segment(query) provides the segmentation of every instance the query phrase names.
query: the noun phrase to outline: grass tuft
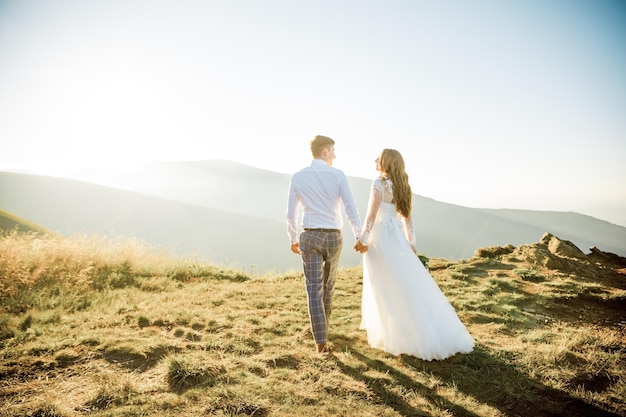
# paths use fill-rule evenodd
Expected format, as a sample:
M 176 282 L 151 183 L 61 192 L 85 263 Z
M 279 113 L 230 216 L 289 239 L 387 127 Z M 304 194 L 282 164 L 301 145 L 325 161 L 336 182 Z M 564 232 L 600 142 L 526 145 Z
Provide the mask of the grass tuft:
M 541 282 L 545 280 L 545 278 L 542 274 L 535 270 L 532 270 L 520 268 L 513 271 L 516 275 L 517 276 L 523 280 L 533 282 Z
M 255 402 L 249 402 L 243 399 L 228 395 L 230 396 L 220 396 L 212 401 L 212 402 L 205 410 L 207 414 L 214 415 L 218 413 L 229 416 L 248 416 L 263 417 L 268 415 L 268 411 L 261 405 Z
M 29 314 L 20 322 L 19 326 L 19 330 L 23 332 L 27 331 L 32 325 L 33 323 L 33 318 L 31 314 Z
M 42 405 L 31 411 L 26 412 L 18 414 L 15 414 L 15 417 L 65 417 L 65 414 L 60 413 L 55 405 Z
M 168 358 L 169 363 L 168 367 L 167 380 L 168 385 L 173 392 L 181 392 L 197 386 L 213 386 L 218 382 L 226 379 L 226 371 L 224 367 L 212 361 L 207 356 L 196 354 L 190 355 L 173 355 Z

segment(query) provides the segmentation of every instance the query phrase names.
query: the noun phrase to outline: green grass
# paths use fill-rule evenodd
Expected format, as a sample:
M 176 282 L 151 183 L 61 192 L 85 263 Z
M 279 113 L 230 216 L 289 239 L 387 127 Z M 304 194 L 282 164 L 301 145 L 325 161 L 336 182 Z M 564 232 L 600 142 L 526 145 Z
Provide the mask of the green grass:
M 250 275 L 171 256 L 132 240 L 86 236 L 67 238 L 12 233 L 0 238 L 0 415 L 7 416 L 270 416 L 592 416 L 626 415 L 626 370 L 623 316 L 620 311 L 625 290 L 581 279 L 569 274 L 542 269 L 520 260 L 474 258 L 459 262 L 428 259 L 430 271 L 478 342 L 475 351 L 433 363 L 408 356 L 396 357 L 368 347 L 365 333 L 360 329 L 361 268 L 342 269 L 338 278 L 329 338 L 335 353 L 326 358 L 316 355 L 309 328 L 302 272 L 298 271 L 274 275 Z

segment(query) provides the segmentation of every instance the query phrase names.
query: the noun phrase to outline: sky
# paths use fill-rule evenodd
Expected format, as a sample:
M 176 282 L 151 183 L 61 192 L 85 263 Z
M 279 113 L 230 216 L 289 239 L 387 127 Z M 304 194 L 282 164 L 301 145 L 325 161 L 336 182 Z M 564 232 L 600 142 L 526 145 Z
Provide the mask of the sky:
M 149 161 L 230 160 L 281 173 L 292 173 L 310 163 L 309 141 L 318 133 L 336 140 L 334 166 L 351 176 L 375 178 L 375 157 L 386 147 L 402 152 L 414 193 L 437 200 L 469 207 L 575 211 L 626 226 L 626 2 L 619 0 L 406 0 L 301 0 L 223 0 L 219 1 L 107 0 L 0 0 L 0 169 L 70 177 L 83 168 L 128 169 Z

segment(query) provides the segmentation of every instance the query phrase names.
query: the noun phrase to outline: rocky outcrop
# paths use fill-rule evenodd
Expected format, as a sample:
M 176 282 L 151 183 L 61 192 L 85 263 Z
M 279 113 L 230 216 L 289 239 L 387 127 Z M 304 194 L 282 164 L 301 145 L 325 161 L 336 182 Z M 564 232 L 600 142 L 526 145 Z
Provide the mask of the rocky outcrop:
M 562 270 L 566 269 L 568 263 L 566 259 L 564 259 L 550 251 L 548 246 L 542 243 L 535 243 L 533 244 L 526 244 L 518 246 L 512 253 L 513 257 L 535 265 L 542 266 L 551 269 L 558 269 Z
M 594 247 L 590 248 L 591 254 L 586 254 L 570 241 L 564 240 L 546 232 L 537 243 L 525 244 L 515 247 L 511 245 L 481 248 L 475 251 L 474 257 L 491 258 L 506 256 L 534 265 L 567 273 L 575 274 L 582 277 L 610 279 L 619 282 L 624 282 L 623 278 L 626 273 L 626 259 L 612 253 L 602 251 Z
M 566 240 L 562 240 L 556 237 L 551 234 L 546 232 L 541 238 L 540 243 L 546 245 L 551 253 L 558 256 L 586 260 L 587 256 L 575 245 L 571 242 Z
M 622 269 L 626 268 L 626 258 L 620 256 L 613 253 L 601 251 L 601 250 L 594 246 L 590 248 L 591 253 L 586 256 L 594 262 L 600 263 Z

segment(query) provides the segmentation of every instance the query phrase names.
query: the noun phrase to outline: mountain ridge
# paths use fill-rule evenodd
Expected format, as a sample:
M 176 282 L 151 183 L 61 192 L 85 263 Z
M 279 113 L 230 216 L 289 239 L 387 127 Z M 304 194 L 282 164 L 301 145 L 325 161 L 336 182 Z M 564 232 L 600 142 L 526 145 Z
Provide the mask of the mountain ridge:
M 238 263 L 263 270 L 300 268 L 300 259 L 289 251 L 284 216 L 290 175 L 273 172 L 233 162 L 219 161 L 202 161 L 159 163 L 120 178 L 132 191 L 83 181 L 18 173 L 0 172 L 0 207 L 47 228 L 64 234 L 81 232 L 106 233 L 112 232 L 139 237 L 155 245 L 172 244 L 182 253 L 203 257 L 217 263 Z M 467 208 L 414 194 L 413 207 L 413 220 L 418 238 L 417 249 L 426 256 L 454 260 L 470 258 L 478 247 L 517 245 L 537 241 L 546 231 L 560 236 L 582 248 L 599 247 L 604 251 L 626 255 L 626 228 L 589 216 L 571 212 L 550 212 L 510 209 L 489 209 Z M 348 176 L 360 213 L 364 217 L 371 180 Z M 345 243 L 341 261 L 344 266 L 359 265 L 362 257 L 351 250 L 351 232 L 346 222 L 344 229 Z

